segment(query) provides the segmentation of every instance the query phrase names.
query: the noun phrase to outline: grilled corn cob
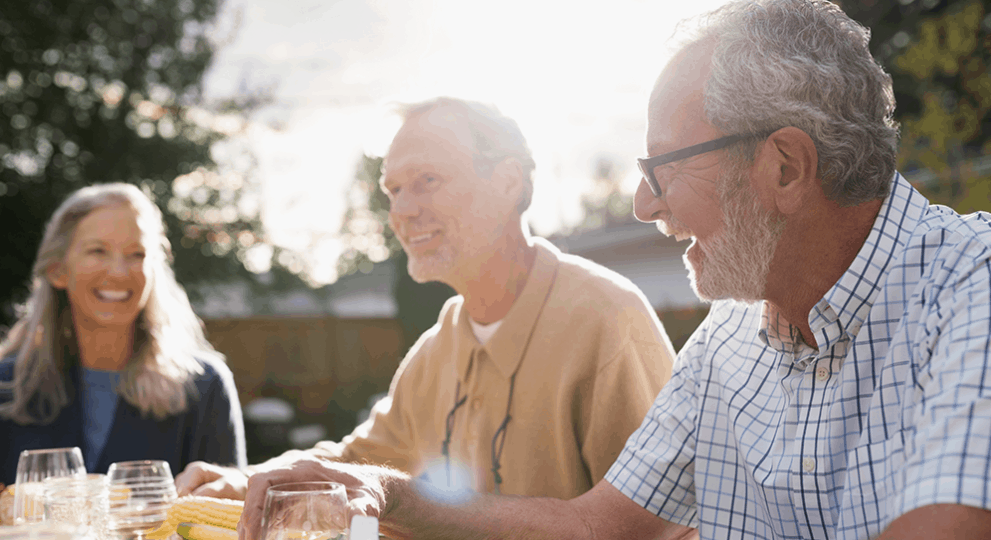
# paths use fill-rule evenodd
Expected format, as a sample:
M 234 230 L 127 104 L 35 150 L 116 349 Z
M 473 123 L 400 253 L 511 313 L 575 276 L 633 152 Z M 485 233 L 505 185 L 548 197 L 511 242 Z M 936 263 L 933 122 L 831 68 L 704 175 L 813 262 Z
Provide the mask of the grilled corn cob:
M 243 509 L 243 501 L 197 496 L 185 496 L 176 500 L 168 511 L 166 521 L 157 529 L 144 535 L 151 540 L 161 540 L 176 532 L 178 524 L 183 522 L 211 525 L 235 531 Z

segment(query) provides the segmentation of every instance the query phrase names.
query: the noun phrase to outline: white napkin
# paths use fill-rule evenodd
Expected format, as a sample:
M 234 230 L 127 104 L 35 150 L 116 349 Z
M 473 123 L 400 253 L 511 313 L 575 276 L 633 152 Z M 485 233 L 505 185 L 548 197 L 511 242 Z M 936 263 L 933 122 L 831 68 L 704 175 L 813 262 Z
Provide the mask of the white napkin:
M 349 540 L 379 540 L 378 527 L 378 520 L 374 517 L 355 515 L 351 520 Z

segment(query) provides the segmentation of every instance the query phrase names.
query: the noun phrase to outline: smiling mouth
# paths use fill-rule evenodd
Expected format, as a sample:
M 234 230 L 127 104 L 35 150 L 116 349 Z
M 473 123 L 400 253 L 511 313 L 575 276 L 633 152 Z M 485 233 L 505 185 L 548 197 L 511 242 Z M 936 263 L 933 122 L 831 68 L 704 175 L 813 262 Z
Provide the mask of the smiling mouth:
M 132 292 L 128 290 L 124 291 L 114 290 L 108 290 L 98 289 L 94 291 L 97 298 L 102 301 L 107 302 L 123 302 L 128 300 L 132 296 Z
M 412 246 L 423 244 L 428 242 L 436 236 L 440 234 L 439 231 L 430 232 L 414 235 L 407 236 L 407 243 Z
M 658 230 L 667 237 L 674 237 L 676 241 L 681 241 L 693 238 L 695 236 L 687 229 L 678 227 L 663 221 L 657 221 L 656 224 Z

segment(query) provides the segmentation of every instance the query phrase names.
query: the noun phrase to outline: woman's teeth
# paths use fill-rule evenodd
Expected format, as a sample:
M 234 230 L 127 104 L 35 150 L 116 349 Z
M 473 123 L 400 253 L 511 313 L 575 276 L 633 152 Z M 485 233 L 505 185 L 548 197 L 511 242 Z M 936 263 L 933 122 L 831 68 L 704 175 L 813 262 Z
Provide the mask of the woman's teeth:
M 100 300 L 116 302 L 123 301 L 129 298 L 131 294 L 130 291 L 97 290 L 96 295 Z

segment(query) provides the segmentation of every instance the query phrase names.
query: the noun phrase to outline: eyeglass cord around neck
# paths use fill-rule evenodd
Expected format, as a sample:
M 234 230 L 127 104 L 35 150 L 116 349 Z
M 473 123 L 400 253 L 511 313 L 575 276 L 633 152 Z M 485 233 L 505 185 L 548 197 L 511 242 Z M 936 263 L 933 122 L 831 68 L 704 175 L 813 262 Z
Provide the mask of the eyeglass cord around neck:
M 514 371 L 510 378 L 509 393 L 506 406 L 506 412 L 504 418 L 492 439 L 492 470 L 495 484 L 494 493 L 499 495 L 502 477 L 499 471 L 501 467 L 500 460 L 504 445 L 508 425 L 511 420 L 510 410 L 514 392 L 516 372 Z M 459 379 L 456 386 L 456 392 L 454 404 L 446 417 L 445 438 L 442 444 L 442 455 L 444 455 L 448 487 L 451 487 L 450 455 L 449 447 L 453 431 L 456 412 L 467 400 L 467 395 L 461 397 L 460 390 L 461 383 Z

